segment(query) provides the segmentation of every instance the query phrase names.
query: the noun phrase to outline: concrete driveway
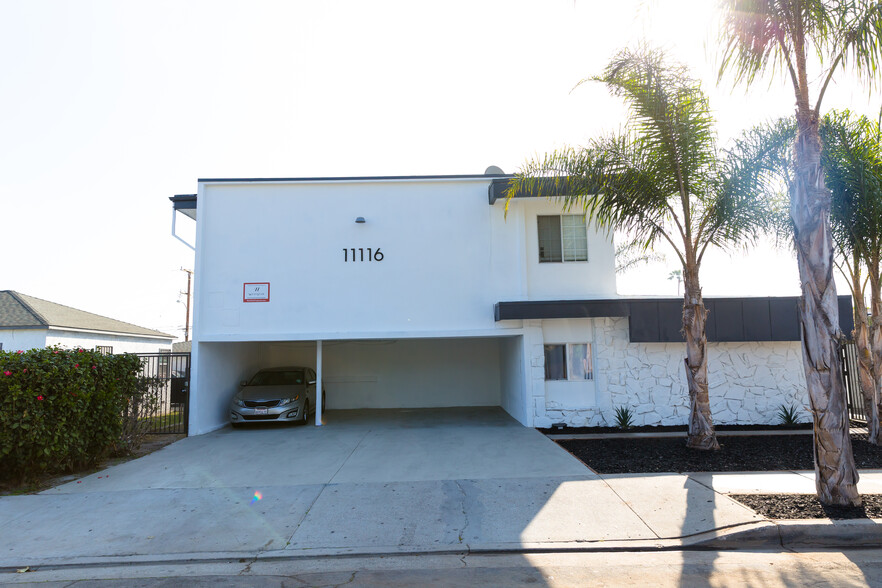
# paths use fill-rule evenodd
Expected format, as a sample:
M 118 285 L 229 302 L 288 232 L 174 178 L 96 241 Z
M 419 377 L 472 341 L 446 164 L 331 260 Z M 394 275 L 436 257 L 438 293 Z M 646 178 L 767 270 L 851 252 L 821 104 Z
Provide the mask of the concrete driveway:
M 758 520 L 752 512 L 684 476 L 669 475 L 637 479 L 603 480 L 537 431 L 521 426 L 499 408 L 328 412 L 325 427 L 312 426 L 237 430 L 227 429 L 181 441 L 152 454 L 36 495 L 0 497 L 0 567 L 68 563 L 155 561 L 335 554 L 539 548 L 616 541 L 655 541 Z
M 524 427 L 497 406 L 462 409 L 329 411 L 322 427 L 282 425 L 237 429 L 225 428 L 205 435 L 187 438 L 150 455 L 45 492 L 51 494 L 171 488 L 266 488 L 278 486 L 354 483 L 385 483 L 463 479 L 577 477 L 594 477 L 591 471 L 536 430 Z

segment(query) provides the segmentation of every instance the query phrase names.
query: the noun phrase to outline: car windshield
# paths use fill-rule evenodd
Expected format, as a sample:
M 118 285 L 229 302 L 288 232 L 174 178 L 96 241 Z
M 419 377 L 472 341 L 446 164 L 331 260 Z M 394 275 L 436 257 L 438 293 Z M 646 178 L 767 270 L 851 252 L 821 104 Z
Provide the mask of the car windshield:
M 250 386 L 268 386 L 291 385 L 300 385 L 304 383 L 304 372 L 301 370 L 295 370 L 293 371 L 263 371 L 256 374 L 248 384 Z

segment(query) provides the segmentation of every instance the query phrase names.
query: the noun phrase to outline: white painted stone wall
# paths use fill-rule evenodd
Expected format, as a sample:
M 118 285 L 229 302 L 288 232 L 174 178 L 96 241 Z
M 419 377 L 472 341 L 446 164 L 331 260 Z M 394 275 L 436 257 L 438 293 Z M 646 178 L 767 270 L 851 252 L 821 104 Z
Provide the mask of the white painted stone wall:
M 689 420 L 689 402 L 685 379 L 685 345 L 672 343 L 628 343 L 628 319 L 624 318 L 594 319 L 593 340 L 596 381 L 596 399 L 593 406 L 564 406 L 548 398 L 535 417 L 536 426 L 540 427 L 563 421 L 571 426 L 614 425 L 614 409 L 621 406 L 631 408 L 635 425 L 685 425 Z M 799 342 L 746 342 L 742 343 L 708 343 L 710 404 L 715 424 L 775 424 L 779 407 L 793 405 L 800 409 L 804 420 L 809 420 L 808 403 Z M 534 363 L 545 364 L 542 345 L 534 346 Z

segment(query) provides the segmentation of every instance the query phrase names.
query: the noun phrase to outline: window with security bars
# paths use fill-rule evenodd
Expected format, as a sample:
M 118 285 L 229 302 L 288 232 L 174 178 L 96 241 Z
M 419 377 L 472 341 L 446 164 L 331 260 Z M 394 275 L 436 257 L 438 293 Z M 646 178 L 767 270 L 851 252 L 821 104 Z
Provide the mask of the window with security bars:
M 104 355 L 111 355 L 113 351 L 113 350 L 112 346 L 96 346 L 96 351 L 101 354 Z
M 582 215 L 542 215 L 537 217 L 539 253 L 539 263 L 560 262 L 587 261 L 587 235 L 585 219 Z

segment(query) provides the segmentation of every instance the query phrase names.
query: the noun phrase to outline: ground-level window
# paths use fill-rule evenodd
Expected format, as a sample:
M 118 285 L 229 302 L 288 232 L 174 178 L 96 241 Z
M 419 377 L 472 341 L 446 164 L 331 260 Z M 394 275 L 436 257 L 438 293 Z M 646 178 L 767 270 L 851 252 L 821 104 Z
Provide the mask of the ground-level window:
M 556 262 L 587 261 L 587 235 L 585 219 L 582 215 L 539 215 L 537 219 L 539 254 L 539 263 Z
M 96 348 L 97 352 L 103 355 L 110 355 L 114 352 L 112 346 L 96 346 Z
M 565 380 L 576 381 L 593 379 L 592 356 L 590 343 L 579 343 L 577 344 L 548 344 L 544 346 L 545 354 L 545 380 Z

